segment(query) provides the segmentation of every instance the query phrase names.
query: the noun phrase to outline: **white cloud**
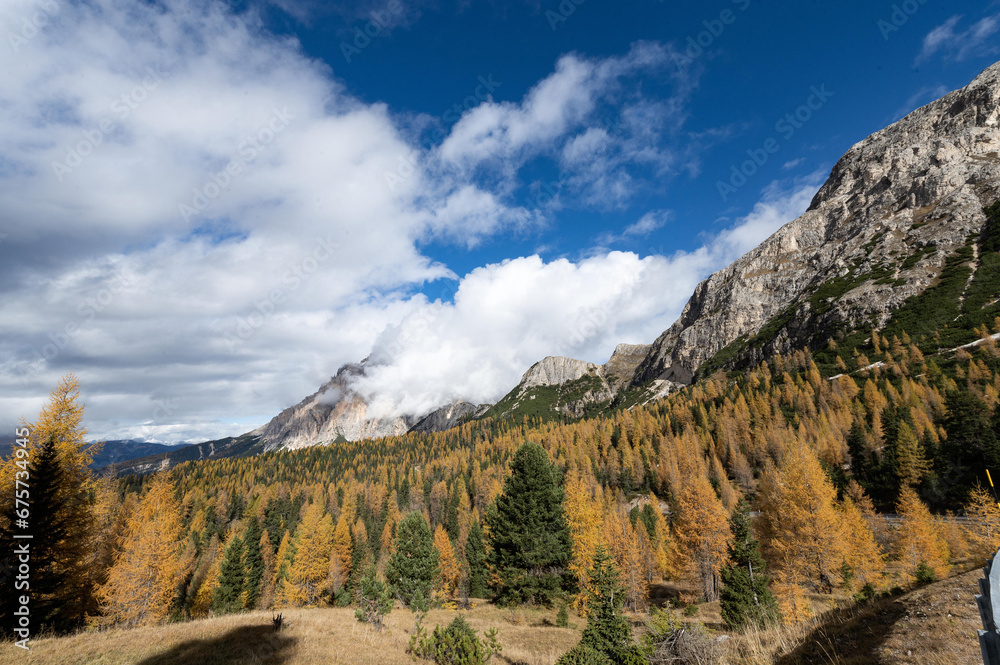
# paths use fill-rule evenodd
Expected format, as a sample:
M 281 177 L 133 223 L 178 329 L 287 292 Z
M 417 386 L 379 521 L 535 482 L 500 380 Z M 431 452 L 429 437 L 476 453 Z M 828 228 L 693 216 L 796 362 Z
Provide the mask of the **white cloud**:
M 411 309 L 406 297 L 414 286 L 455 275 L 422 254 L 417 243 L 438 236 L 468 245 L 505 227 L 528 223 L 529 214 L 470 184 L 439 179 L 431 186 L 418 159 L 394 189 L 386 181 L 413 152 L 383 105 L 362 106 L 333 81 L 326 66 L 304 57 L 295 40 L 267 35 L 250 12 L 235 17 L 220 3 L 171 0 L 161 4 L 112 0 L 56 4 L 50 22 L 16 47 L 0 49 L 0 66 L 6 73 L 0 96 L 0 206 L 6 238 L 0 245 L 0 374 L 0 413 L 31 417 L 59 375 L 74 369 L 85 386 L 96 434 L 142 423 L 143 432 L 201 429 L 208 437 L 245 428 L 245 418 L 261 418 L 303 397 L 346 361 L 363 357 L 376 333 Z M 11 2 L 0 5 L 0 24 L 16 27 L 38 7 L 34 2 Z M 232 414 L 234 421 L 208 423 L 209 413 Z M 156 404 L 166 398 L 177 404 L 168 413 Z
M 994 55 L 1000 51 L 994 37 L 1000 28 L 1000 14 L 984 17 L 964 30 L 957 29 L 964 17 L 956 14 L 928 33 L 923 40 L 922 49 L 916 59 L 916 64 L 923 63 L 940 52 L 946 60 L 961 61 L 971 57 Z
M 642 216 L 640 220 L 633 224 L 628 226 L 622 234 L 627 237 L 644 237 L 664 226 L 669 218 L 670 214 L 669 211 L 652 211 Z
M 515 385 L 528 366 L 548 355 L 566 355 L 597 363 L 606 362 L 617 343 L 650 343 L 677 318 L 698 282 L 743 255 L 806 210 L 822 179 L 819 173 L 806 178 L 770 185 L 749 215 L 738 219 L 728 229 L 708 238 L 697 251 L 641 258 L 630 252 L 602 252 L 574 263 L 564 258 L 545 263 L 538 255 L 485 266 L 463 276 L 453 304 L 413 300 L 417 307 L 398 324 L 387 326 L 373 348 L 367 375 L 356 381 L 353 387 L 372 401 L 375 412 L 381 415 L 421 414 L 460 398 L 483 403 L 497 400 Z M 644 217 L 632 227 L 635 234 L 648 232 L 662 224 L 668 213 L 659 210 Z
M 642 258 L 622 252 L 546 263 L 534 256 L 486 266 L 461 277 L 453 304 L 413 293 L 433 282 L 460 278 L 420 250 L 431 239 L 467 246 L 539 222 L 538 211 L 515 205 L 503 179 L 493 187 L 468 174 L 500 155 L 500 171 L 514 174 L 524 157 L 545 149 L 557 161 L 567 141 L 577 142 L 582 161 L 590 128 L 597 127 L 611 136 L 606 184 L 578 169 L 579 187 L 591 182 L 610 205 L 632 187 L 625 164 L 637 161 L 663 168 L 670 155 L 643 150 L 642 126 L 666 112 L 675 127 L 680 108 L 663 109 L 635 95 L 619 100 L 620 78 L 660 67 L 665 56 L 657 45 L 639 44 L 624 56 L 601 60 L 569 55 L 518 104 L 486 102 L 464 115 L 440 149 L 421 152 L 385 105 L 360 103 L 338 84 L 325 64 L 306 58 L 296 40 L 268 34 L 252 10 L 234 16 L 224 3 L 200 0 L 94 0 L 78 3 L 50 2 L 58 7 L 47 24 L 0 54 L 0 156 L 0 422 L 33 417 L 60 375 L 71 370 L 80 376 L 93 435 L 188 440 L 244 433 L 315 390 L 343 363 L 367 356 L 375 338 L 382 358 L 396 335 L 399 353 L 370 379 L 384 409 L 422 409 L 456 395 L 485 400 L 508 389 L 530 363 L 554 352 L 603 361 L 617 341 L 648 341 L 673 320 L 698 279 L 726 263 L 795 206 L 776 199 L 694 253 Z M 40 5 L 29 0 L 0 3 L 0 24 L 20 34 L 22 20 Z M 590 122 L 595 104 L 622 102 L 623 122 L 610 128 Z M 653 228 L 640 220 L 633 235 Z
M 648 236 L 664 226 L 673 214 L 668 210 L 654 210 L 646 213 L 636 222 L 627 226 L 621 234 L 603 233 L 597 238 L 598 248 L 605 248 L 614 244 L 622 242 L 635 241 Z
M 574 53 L 560 58 L 553 73 L 534 86 L 519 103 L 504 101 L 487 101 L 465 112 L 432 156 L 435 164 L 445 173 L 472 174 L 498 183 L 499 188 L 514 188 L 519 167 L 535 158 L 550 158 L 564 173 L 560 187 L 574 194 L 584 206 L 618 207 L 630 199 L 638 185 L 629 168 L 652 168 L 658 178 L 668 173 L 679 159 L 677 154 L 697 149 L 688 142 L 677 148 L 667 147 L 667 140 L 683 126 L 685 103 L 694 85 L 688 73 L 679 81 L 676 74 L 665 74 L 669 66 L 669 48 L 656 43 L 638 42 L 624 56 L 590 60 Z M 639 75 L 674 76 L 671 96 L 665 101 L 649 100 L 634 81 Z

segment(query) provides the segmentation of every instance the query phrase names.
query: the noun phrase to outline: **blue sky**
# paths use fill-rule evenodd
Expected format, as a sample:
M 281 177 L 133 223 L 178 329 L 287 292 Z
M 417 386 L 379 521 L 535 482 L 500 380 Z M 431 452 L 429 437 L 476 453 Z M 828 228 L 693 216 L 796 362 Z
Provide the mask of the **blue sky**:
M 427 114 L 449 129 L 443 113 L 454 104 L 469 105 L 482 76 L 502 83 L 493 93 L 494 101 L 517 103 L 569 52 L 596 59 L 624 54 L 638 41 L 675 45 L 678 54 L 662 67 L 622 84 L 626 91 L 659 103 L 679 102 L 676 131 L 662 131 L 663 146 L 685 153 L 667 172 L 637 166 L 633 172 L 636 179 L 625 200 L 590 206 L 566 191 L 566 209 L 552 216 L 552 224 L 535 233 L 503 235 L 476 253 L 454 252 L 447 246 L 428 248 L 458 270 L 539 250 L 572 256 L 588 250 L 602 233 L 622 231 L 650 210 L 671 210 L 671 221 L 648 236 L 619 244 L 640 254 L 697 248 L 704 234 L 749 212 L 768 183 L 827 171 L 852 144 L 947 91 L 961 87 L 996 59 L 997 34 L 986 35 L 979 47 L 960 54 L 958 41 L 922 58 L 925 36 L 957 15 L 956 35 L 995 15 L 997 7 L 971 2 L 913 4 L 920 9 L 889 2 L 851 2 L 765 3 L 758 0 L 721 1 L 713 3 L 638 2 L 625 5 L 588 1 L 581 3 L 398 3 L 404 10 L 394 15 L 388 2 L 363 3 L 347 15 L 312 7 L 304 24 L 278 12 L 273 27 L 297 35 L 307 53 L 326 62 L 353 93 L 369 103 L 385 103 L 397 114 Z M 741 189 L 722 200 L 717 182 L 728 181 L 732 165 L 740 163 L 772 136 L 780 138 L 780 148 Z M 775 131 L 775 123 L 807 101 L 815 85 L 834 94 L 789 140 Z M 518 180 L 517 201 L 531 201 L 531 187 L 560 182 L 558 163 L 544 157 L 533 161 Z M 378 24 L 368 11 L 396 19 L 355 54 L 356 30 Z M 678 89 L 677 75 L 690 81 L 690 93 Z M 617 110 L 612 101 L 605 110 L 611 125 Z
M 33 416 L 60 375 L 73 371 L 81 380 L 93 437 L 201 440 L 246 432 L 316 389 L 343 363 L 371 356 L 369 373 L 353 387 L 369 401 L 369 416 L 419 415 L 458 398 L 484 403 L 504 395 L 531 363 L 551 354 L 604 362 L 619 342 L 650 342 L 676 319 L 697 282 L 720 269 L 803 212 L 835 162 L 851 145 L 920 106 L 964 85 L 999 58 L 1000 5 L 966 2 L 779 2 L 724 0 L 710 4 L 655 2 L 344 2 L 144 0 L 11 0 L 0 7 L 0 107 L 0 428 Z

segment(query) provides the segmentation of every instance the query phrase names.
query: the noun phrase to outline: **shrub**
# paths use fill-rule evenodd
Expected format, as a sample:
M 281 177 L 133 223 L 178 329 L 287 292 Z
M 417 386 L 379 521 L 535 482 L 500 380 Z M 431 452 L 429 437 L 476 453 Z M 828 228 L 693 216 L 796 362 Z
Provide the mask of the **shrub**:
M 564 628 L 568 627 L 568 612 L 567 605 L 564 601 L 560 606 L 556 616 L 556 626 Z
M 853 599 L 855 603 L 862 605 L 867 603 L 874 599 L 877 595 L 875 588 L 872 583 L 866 583 L 858 593 L 854 594 Z
M 391 611 L 393 605 L 393 601 L 390 588 L 385 582 L 378 577 L 375 566 L 370 564 L 360 582 L 357 594 L 360 609 L 356 610 L 355 615 L 358 621 L 375 625 L 380 630 L 383 626 L 383 617 Z
M 579 644 L 566 653 L 557 661 L 556 665 L 613 665 L 612 661 L 603 653 L 589 646 L 583 644 Z
M 915 572 L 915 580 L 918 585 L 924 585 L 932 583 L 938 580 L 937 579 L 934 570 L 923 561 L 921 561 L 918 565 Z
M 485 633 L 483 639 L 479 638 L 463 616 L 459 615 L 445 629 L 438 625 L 428 638 L 423 631 L 417 646 L 411 638 L 411 650 L 415 656 L 434 661 L 438 665 L 483 665 L 503 649 L 496 639 L 497 633 L 495 628 Z
M 649 665 L 682 664 L 700 664 L 717 662 L 721 656 L 721 647 L 702 624 L 686 625 L 670 612 L 654 608 L 647 623 L 647 633 L 644 637 L 642 650 Z
M 693 604 L 689 604 L 684 609 L 684 615 L 690 617 L 691 617 L 697 614 L 699 609 L 697 605 Z

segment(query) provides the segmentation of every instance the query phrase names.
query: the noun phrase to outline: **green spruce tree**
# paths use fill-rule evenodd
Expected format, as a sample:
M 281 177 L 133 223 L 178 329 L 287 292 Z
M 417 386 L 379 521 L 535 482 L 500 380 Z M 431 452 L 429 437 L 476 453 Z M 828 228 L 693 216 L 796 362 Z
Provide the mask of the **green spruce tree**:
M 358 621 L 372 624 L 381 630 L 383 626 L 383 617 L 391 612 L 393 605 L 392 593 L 388 584 L 379 578 L 375 565 L 370 563 L 366 566 L 364 574 L 359 580 L 357 598 L 359 609 L 355 611 L 355 616 Z
M 752 537 L 750 518 L 750 505 L 742 498 L 729 520 L 733 538 L 729 546 L 729 564 L 721 570 L 723 589 L 721 595 L 721 615 L 730 627 L 738 629 L 751 624 L 763 626 L 776 620 L 779 615 L 776 600 L 769 587 L 770 577 L 765 574 L 765 563 L 760 551 L 759 542 Z
M 539 444 L 525 443 L 516 451 L 502 494 L 496 500 L 495 509 L 487 513 L 490 541 L 489 562 L 499 581 L 493 589 L 496 601 L 501 604 L 516 604 L 533 602 L 549 605 L 561 592 L 572 590 L 573 579 L 566 569 L 571 557 L 570 534 L 564 511 L 564 493 L 559 472 L 550 461 L 546 452 Z
M 212 611 L 221 614 L 226 614 L 239 611 L 242 607 L 242 598 L 245 580 L 245 573 L 243 564 L 244 544 L 243 539 L 233 537 L 225 550 L 223 563 L 220 570 L 219 583 L 218 587 L 214 590 L 212 600 Z
M 243 586 L 243 609 L 253 609 L 256 605 L 261 593 L 264 575 L 264 560 L 260 545 L 262 531 L 256 518 L 252 518 L 243 537 L 243 561 L 245 576 Z
M 64 503 L 80 500 L 75 496 L 67 496 L 65 479 L 54 437 L 49 437 L 35 454 L 29 468 L 30 488 L 30 521 L 31 527 L 30 554 L 32 566 L 30 584 L 32 607 L 32 622 L 37 628 L 46 627 L 62 632 L 79 624 L 79 604 L 81 600 L 70 581 L 80 576 L 79 572 L 85 557 L 69 535 L 80 527 L 77 522 L 78 512 L 64 509 Z
M 574 665 L 578 663 L 611 663 L 617 665 L 641 665 L 647 662 L 640 649 L 634 642 L 631 625 L 622 612 L 627 593 L 619 572 L 606 548 L 602 544 L 595 552 L 588 574 L 589 583 L 586 591 L 588 615 L 588 623 L 579 644 L 559 660 L 557 665 Z
M 433 543 L 433 538 L 430 527 L 421 513 L 415 511 L 406 515 L 397 526 L 396 547 L 386 566 L 386 577 L 403 603 L 409 606 L 416 599 L 428 599 L 439 572 L 438 560 L 439 554 Z
M 487 573 L 485 565 L 486 556 L 481 527 L 478 520 L 473 520 L 470 526 L 465 551 L 468 567 L 468 588 L 469 596 L 475 598 L 482 598 L 486 596 L 487 590 Z

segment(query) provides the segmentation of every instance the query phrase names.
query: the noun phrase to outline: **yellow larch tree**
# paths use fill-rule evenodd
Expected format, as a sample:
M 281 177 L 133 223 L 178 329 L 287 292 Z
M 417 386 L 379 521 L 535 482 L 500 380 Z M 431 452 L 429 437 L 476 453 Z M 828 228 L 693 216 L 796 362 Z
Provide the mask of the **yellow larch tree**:
M 761 533 L 765 554 L 775 565 L 775 575 L 779 581 L 791 584 L 807 584 L 816 590 L 829 593 L 834 587 L 833 576 L 845 557 L 844 532 L 841 517 L 836 508 L 836 491 L 815 455 L 804 443 L 796 441 L 787 452 L 781 470 L 769 467 L 762 476 L 758 502 L 761 512 Z
M 286 528 L 275 555 L 275 564 L 276 568 L 275 577 L 275 590 L 274 588 L 275 605 L 279 607 L 286 606 L 284 598 L 284 586 L 290 571 L 294 554 L 294 548 L 290 533 Z
M 844 560 L 850 566 L 853 576 L 853 585 L 862 586 L 871 583 L 877 590 L 885 585 L 886 579 L 885 570 L 886 564 L 884 555 L 878 545 L 865 517 L 854 502 L 849 496 L 845 496 L 840 507 L 841 521 L 845 540 L 844 547 Z
M 229 542 L 222 542 L 217 535 L 213 536 L 192 581 L 192 586 L 195 590 L 193 600 L 191 604 L 191 612 L 193 616 L 200 617 L 207 616 L 210 611 L 214 593 L 219 584 L 221 569 L 224 558 L 221 554 Z
M 945 578 L 950 570 L 948 560 L 950 555 L 947 544 L 942 536 L 939 524 L 927 507 L 912 488 L 905 487 L 901 491 L 895 510 L 901 519 L 894 549 L 896 557 L 903 565 L 906 573 L 912 578 L 921 562 L 929 567 L 938 579 Z
M 174 497 L 172 484 L 165 474 L 159 474 L 153 480 L 136 513 L 130 521 L 122 548 L 109 573 L 107 582 L 98 592 L 104 614 L 104 622 L 110 624 L 122 624 L 130 628 L 155 624 L 163 620 L 167 615 L 174 597 L 178 574 L 178 558 L 182 535 L 179 506 Z
M 294 540 L 294 556 L 282 589 L 283 600 L 286 605 L 316 607 L 328 591 L 326 582 L 328 577 L 332 538 L 334 529 L 331 516 L 325 512 L 324 506 L 320 501 L 315 501 L 306 508 L 302 520 L 296 529 Z
M 268 609 L 273 606 L 274 602 L 277 574 L 276 555 L 272 545 L 268 531 L 264 528 L 259 543 L 263 564 L 263 576 L 261 582 L 260 596 L 257 601 L 257 607 L 264 609 Z
M 626 606 L 637 612 L 646 604 L 648 597 L 649 583 L 646 564 L 651 562 L 652 557 L 648 545 L 648 538 L 642 543 L 622 506 L 609 510 L 605 517 L 603 532 L 603 539 L 619 570 L 621 579 L 627 593 Z M 640 523 L 638 528 L 645 529 Z
M 970 554 L 980 561 L 994 556 L 1000 546 L 1000 507 L 991 494 L 981 487 L 977 487 L 970 495 L 970 499 L 965 508 L 970 521 L 965 525 L 966 531 L 966 537 L 969 543 Z
M 720 571 L 727 559 L 727 550 L 731 534 L 726 511 L 707 478 L 699 473 L 689 478 L 677 495 L 677 513 L 674 525 L 675 552 L 680 567 L 697 578 L 705 599 L 710 602 L 718 599 L 721 584 Z
M 353 552 L 352 528 L 355 520 L 355 514 L 353 502 L 345 500 L 333 534 L 333 557 L 332 568 L 334 569 L 332 582 L 334 592 L 345 586 L 350 578 Z
M 669 526 L 658 498 L 651 491 L 647 497 L 654 516 L 654 534 L 650 544 L 656 561 L 657 571 L 660 577 L 666 577 L 668 569 L 671 546 Z
M 600 504 L 592 498 L 589 485 L 574 468 L 567 476 L 565 483 L 565 512 L 570 531 L 572 550 L 572 557 L 568 567 L 576 576 L 583 591 L 587 586 L 587 572 L 592 565 L 593 555 L 601 539 L 602 520 Z M 577 596 L 576 603 L 580 608 L 587 594 L 582 593 Z
M 434 532 L 433 543 L 439 554 L 438 564 L 439 568 L 439 575 L 436 593 L 443 600 L 449 600 L 455 597 L 460 579 L 461 571 L 455 552 L 447 532 L 442 524 L 438 524 Z

